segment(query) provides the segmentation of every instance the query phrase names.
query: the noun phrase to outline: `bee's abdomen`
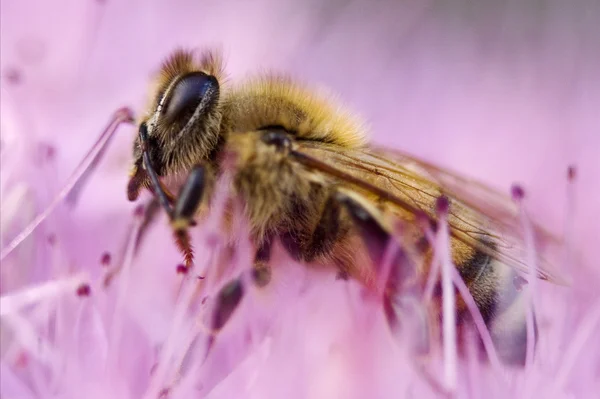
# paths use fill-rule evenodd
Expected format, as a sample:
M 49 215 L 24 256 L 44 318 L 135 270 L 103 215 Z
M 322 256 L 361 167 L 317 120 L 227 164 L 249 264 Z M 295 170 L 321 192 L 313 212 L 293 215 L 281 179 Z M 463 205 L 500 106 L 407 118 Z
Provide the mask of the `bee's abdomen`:
M 508 364 L 523 365 L 525 362 L 527 343 L 527 305 L 523 294 L 514 283 L 517 273 L 514 269 L 493 259 L 489 267 L 494 271 L 489 280 L 494 286 L 494 300 L 488 310 L 489 316 L 486 322 L 500 359 Z M 537 330 L 534 317 L 533 319 L 533 329 Z
M 487 326 L 500 359 L 507 364 L 523 364 L 525 359 L 527 340 L 526 308 L 521 293 L 514 284 L 516 273 L 513 269 L 479 251 L 475 251 L 469 260 L 463 263 L 459 269 L 460 273 L 476 303 Z M 464 306 L 459 312 L 459 318 L 471 318 Z

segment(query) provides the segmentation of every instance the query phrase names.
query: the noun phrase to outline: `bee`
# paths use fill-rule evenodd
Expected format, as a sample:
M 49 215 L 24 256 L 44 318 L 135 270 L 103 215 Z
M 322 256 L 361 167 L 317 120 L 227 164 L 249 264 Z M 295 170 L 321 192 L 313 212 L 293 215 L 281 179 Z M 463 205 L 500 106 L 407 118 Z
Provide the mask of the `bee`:
M 370 145 L 367 140 L 365 123 L 338 104 L 333 96 L 317 92 L 284 75 L 262 74 L 232 85 L 225 81 L 222 57 L 215 51 L 199 53 L 177 49 L 164 63 L 151 94 L 147 111 L 139 122 L 139 132 L 133 144 L 133 160 L 127 192 L 129 200 L 135 201 L 143 188 L 152 191 L 169 216 L 175 239 L 188 266 L 194 261 L 188 230 L 209 208 L 216 181 L 228 170 L 232 171 L 231 196 L 243 200 L 243 216 L 249 221 L 251 239 L 256 249 L 253 276 L 257 286 L 267 285 L 270 279 L 269 260 L 273 244 L 278 241 L 293 259 L 308 265 L 328 265 L 336 269 L 338 276 L 355 280 L 370 288 L 377 286 L 379 268 L 388 240 L 395 240 L 404 251 L 404 259 L 417 260 L 415 281 L 423 287 L 431 268 L 434 249 L 424 230 L 435 230 L 439 217 L 436 206 L 440 198 L 446 198 L 449 206 L 447 214 L 451 259 L 474 299 L 495 343 L 511 342 L 499 348 L 500 357 L 508 363 L 523 363 L 526 344 L 526 315 L 514 280 L 518 272 L 527 272 L 526 252 L 514 203 L 507 198 L 469 180 L 403 153 Z M 238 283 L 227 287 L 230 308 L 222 313 L 230 314 L 243 294 L 243 287 Z M 537 276 L 546 280 L 554 279 L 540 254 L 536 267 Z M 459 323 L 468 312 L 463 301 L 457 300 L 457 311 Z M 536 234 L 541 240 L 552 241 L 550 235 L 536 226 Z M 214 327 L 222 326 L 228 318 L 219 316 Z M 424 219 L 429 222 L 426 229 L 419 221 Z

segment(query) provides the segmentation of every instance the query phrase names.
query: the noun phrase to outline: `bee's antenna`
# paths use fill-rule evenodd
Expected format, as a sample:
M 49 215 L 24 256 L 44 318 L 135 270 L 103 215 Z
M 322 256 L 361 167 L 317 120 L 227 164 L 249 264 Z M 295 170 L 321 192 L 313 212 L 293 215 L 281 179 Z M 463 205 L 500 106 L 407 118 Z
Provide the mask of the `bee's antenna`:
M 116 111 L 108 125 L 95 143 L 77 167 L 61 190 L 47 208 L 30 222 L 30 224 L 7 245 L 0 252 L 0 260 L 4 260 L 9 254 L 31 234 L 78 185 L 80 181 L 96 163 L 97 158 L 102 154 L 105 147 L 116 131 L 119 125 L 123 123 L 133 123 L 134 120 L 131 109 L 124 107 Z

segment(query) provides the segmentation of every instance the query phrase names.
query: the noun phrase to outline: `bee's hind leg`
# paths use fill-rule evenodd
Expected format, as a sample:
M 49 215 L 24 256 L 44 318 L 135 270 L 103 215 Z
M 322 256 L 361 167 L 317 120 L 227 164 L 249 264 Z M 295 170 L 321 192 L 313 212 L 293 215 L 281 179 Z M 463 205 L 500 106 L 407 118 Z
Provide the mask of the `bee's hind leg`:
M 408 335 L 416 353 L 426 353 L 429 349 L 429 322 L 427 312 L 421 301 L 421 288 L 417 275 L 417 263 L 421 261 L 420 254 L 410 250 L 384 221 L 384 217 L 379 210 L 362 203 L 359 199 L 348 196 L 342 193 L 338 193 L 335 198 L 344 206 L 364 244 L 371 259 L 376 276 L 383 284 L 382 290 L 385 315 L 390 329 L 397 335 L 404 336 Z M 390 244 L 394 239 L 397 244 L 396 250 L 389 253 Z M 382 266 L 388 262 L 387 269 Z
M 293 259 L 305 262 L 311 262 L 331 252 L 339 240 L 345 233 L 348 229 L 341 217 L 341 205 L 331 194 L 326 197 L 316 225 L 311 227 L 310 234 L 301 234 L 293 230 L 283 233 L 280 238 L 282 245 Z M 297 215 L 293 216 L 300 218 L 302 213 L 308 212 L 308 210 L 302 207 L 296 210 Z M 307 206 L 314 206 L 314 204 L 310 204 Z

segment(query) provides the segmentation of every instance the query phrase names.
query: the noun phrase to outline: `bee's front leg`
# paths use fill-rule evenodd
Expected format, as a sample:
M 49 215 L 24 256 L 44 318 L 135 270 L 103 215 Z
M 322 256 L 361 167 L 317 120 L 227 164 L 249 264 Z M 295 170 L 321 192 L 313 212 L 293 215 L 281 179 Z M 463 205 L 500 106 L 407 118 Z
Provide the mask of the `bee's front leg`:
M 195 166 L 191 171 L 180 191 L 178 196 L 174 199 L 160 180 L 151 160 L 147 126 L 143 122 L 139 128 L 139 136 L 142 153 L 141 161 L 138 163 L 128 186 L 128 193 L 130 200 L 135 199 L 141 186 L 145 185 L 151 188 L 158 201 L 167 214 L 171 221 L 171 225 L 174 231 L 175 239 L 177 245 L 184 256 L 184 261 L 188 268 L 193 262 L 193 255 L 188 228 L 194 224 L 193 218 L 200 204 L 205 190 L 207 177 L 206 168 L 201 165 Z M 144 167 L 144 172 L 139 168 Z
M 205 189 L 207 175 L 205 167 L 201 165 L 197 165 L 191 171 L 180 191 L 175 201 L 175 205 L 170 214 L 171 224 L 174 234 L 176 243 L 183 255 L 185 264 L 188 268 L 193 262 L 193 251 L 190 240 L 188 228 L 195 224 L 193 218 L 201 203 Z

